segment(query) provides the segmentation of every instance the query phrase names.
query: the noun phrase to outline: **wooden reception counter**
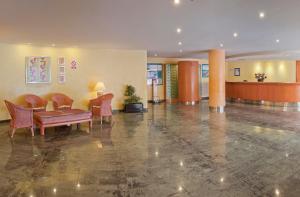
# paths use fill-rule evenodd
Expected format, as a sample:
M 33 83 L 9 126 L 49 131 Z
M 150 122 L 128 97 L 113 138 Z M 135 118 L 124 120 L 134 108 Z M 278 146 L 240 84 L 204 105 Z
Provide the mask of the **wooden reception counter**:
M 282 102 L 286 102 L 291 103 L 300 102 L 300 83 L 278 83 L 260 82 L 262 83 L 256 82 L 226 82 L 226 99 L 238 99 L 256 101 Z

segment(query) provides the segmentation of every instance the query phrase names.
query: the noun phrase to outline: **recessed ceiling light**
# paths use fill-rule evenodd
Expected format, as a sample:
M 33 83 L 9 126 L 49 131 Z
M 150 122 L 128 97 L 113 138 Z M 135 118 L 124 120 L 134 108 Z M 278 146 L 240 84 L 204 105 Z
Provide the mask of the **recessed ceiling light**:
M 55 44 L 51 44 L 52 48 L 53 47 L 57 46 Z
M 181 53 L 184 51 L 181 49 L 178 51 Z
M 261 19 L 265 18 L 265 13 L 263 12 L 261 12 L 260 11 L 259 16 Z
M 235 38 L 238 37 L 238 33 L 234 32 L 236 33 L 233 33 L 233 35 Z
M 220 47 L 224 47 L 223 42 L 222 44 L 221 42 Z
M 221 183 L 225 182 L 224 181 L 224 177 L 221 177 L 220 180 Z
M 278 39 L 277 38 L 276 43 L 279 43 L 281 41 Z
M 157 55 L 159 54 L 154 54 L 155 57 L 159 56 Z
M 182 31 L 182 29 L 181 28 L 177 28 L 176 30 L 179 35 Z
M 183 190 L 182 186 L 179 186 L 178 188 L 178 192 L 179 190 L 180 192 Z
M 179 5 L 180 4 L 180 0 L 174 0 L 174 4 L 177 5 Z
M 182 42 L 178 42 L 178 45 L 182 45 Z

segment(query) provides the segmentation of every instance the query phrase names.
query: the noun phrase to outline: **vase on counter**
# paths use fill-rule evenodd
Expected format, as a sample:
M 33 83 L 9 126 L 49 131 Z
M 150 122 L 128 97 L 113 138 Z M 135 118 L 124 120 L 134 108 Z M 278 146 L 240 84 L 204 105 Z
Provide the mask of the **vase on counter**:
M 255 73 L 255 78 L 256 78 L 258 82 L 264 82 L 264 81 L 267 77 L 265 73 Z

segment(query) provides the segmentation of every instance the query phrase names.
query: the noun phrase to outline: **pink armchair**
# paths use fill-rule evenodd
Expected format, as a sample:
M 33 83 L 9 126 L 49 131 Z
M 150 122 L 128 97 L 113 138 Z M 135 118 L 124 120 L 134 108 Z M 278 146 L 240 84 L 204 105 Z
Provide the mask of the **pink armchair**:
M 113 98 L 113 94 L 106 94 L 94 99 L 90 100 L 89 108 L 92 112 L 93 118 L 96 117 L 100 117 L 101 123 L 102 125 L 102 118 L 105 117 L 110 117 L 110 122 L 112 122 L 112 109 L 111 102 Z
M 53 94 L 52 98 L 51 98 L 53 102 L 53 106 L 54 110 L 63 110 L 70 109 L 72 108 L 73 100 L 69 97 L 65 95 L 60 93 L 55 93 L 57 94 Z
M 32 136 L 34 136 L 33 123 L 33 110 L 31 109 L 25 108 L 21 106 L 16 105 L 10 102 L 5 100 L 5 103 L 12 119 L 11 118 L 10 126 L 12 129 L 11 137 L 13 137 L 16 130 L 16 129 L 23 128 L 30 128 L 31 130 Z
M 26 95 L 25 96 L 25 100 L 28 105 L 28 107 L 32 108 L 34 112 L 46 111 L 46 106 L 47 108 L 48 101 L 38 96 L 30 94 Z

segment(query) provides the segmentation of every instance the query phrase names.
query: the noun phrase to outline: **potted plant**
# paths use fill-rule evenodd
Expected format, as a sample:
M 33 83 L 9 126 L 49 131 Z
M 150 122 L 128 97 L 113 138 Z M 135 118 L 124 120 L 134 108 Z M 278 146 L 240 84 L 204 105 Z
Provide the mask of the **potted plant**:
M 138 96 L 135 93 L 135 87 L 134 87 L 131 85 L 126 85 L 126 89 L 124 95 L 126 98 L 124 102 L 125 106 L 124 108 L 124 112 L 128 113 L 132 113 L 143 112 L 143 103 L 141 101 L 142 99 Z

